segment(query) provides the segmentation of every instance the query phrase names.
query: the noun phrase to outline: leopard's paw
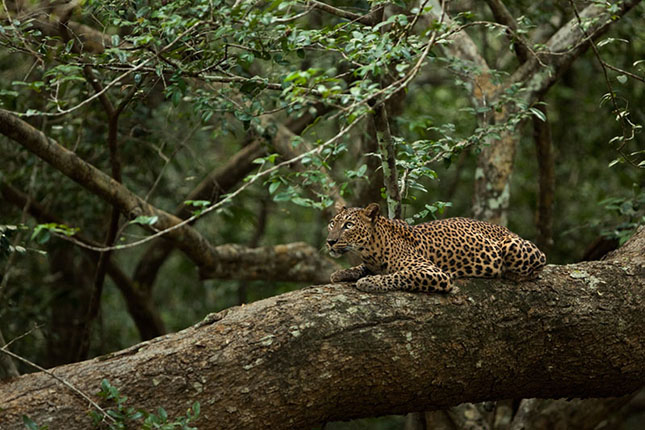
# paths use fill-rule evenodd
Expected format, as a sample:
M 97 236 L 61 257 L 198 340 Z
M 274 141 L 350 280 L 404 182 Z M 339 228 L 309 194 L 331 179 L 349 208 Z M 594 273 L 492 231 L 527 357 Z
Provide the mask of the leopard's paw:
M 382 286 L 377 283 L 374 276 L 370 276 L 372 277 L 368 277 L 360 279 L 356 282 L 356 288 L 361 291 L 374 293 L 377 292 L 383 292 L 389 289 Z
M 344 270 L 339 270 L 331 274 L 330 279 L 331 283 L 335 283 L 353 281 L 349 275 L 346 269 L 342 269 Z

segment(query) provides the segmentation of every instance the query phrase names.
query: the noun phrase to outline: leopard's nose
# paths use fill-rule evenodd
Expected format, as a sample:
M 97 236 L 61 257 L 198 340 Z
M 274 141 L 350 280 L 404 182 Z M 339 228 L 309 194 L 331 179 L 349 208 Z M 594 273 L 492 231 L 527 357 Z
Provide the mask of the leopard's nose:
M 331 247 L 336 243 L 337 243 L 337 240 L 329 239 L 327 240 L 327 244 L 330 248 Z

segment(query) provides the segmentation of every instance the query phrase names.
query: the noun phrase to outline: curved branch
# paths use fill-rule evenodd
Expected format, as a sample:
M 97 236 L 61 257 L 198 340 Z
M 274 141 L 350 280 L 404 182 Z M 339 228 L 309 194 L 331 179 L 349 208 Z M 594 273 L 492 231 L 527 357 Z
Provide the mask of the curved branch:
M 154 207 L 100 170 L 80 158 L 74 153 L 61 146 L 52 139 L 6 110 L 0 109 L 0 132 L 47 162 L 52 166 L 103 200 L 118 207 L 125 216 L 131 219 L 141 215 L 158 217 L 154 229 L 167 231 L 164 237 L 172 241 L 194 262 L 203 270 L 207 270 L 210 276 L 219 276 L 216 267 L 221 267 L 220 259 L 227 260 L 231 255 L 227 246 L 215 247 L 195 229 L 186 224 L 176 227 L 183 221 L 176 216 Z M 298 256 L 317 260 L 298 261 L 297 267 L 316 265 L 319 258 L 313 249 L 310 253 L 298 253 Z M 303 281 L 302 277 L 292 278 L 298 270 L 288 270 L 276 274 L 276 280 L 293 281 Z M 310 282 L 315 282 L 324 274 L 319 274 Z M 250 266 L 245 273 L 256 273 Z M 333 263 L 327 262 L 329 270 L 334 267 Z M 263 268 L 258 268 L 257 273 L 261 273 Z M 257 279 L 247 277 L 243 279 Z
M 202 411 L 199 427 L 271 429 L 309 428 L 321 422 L 443 408 L 464 402 L 506 398 L 600 397 L 622 395 L 640 388 L 645 380 L 645 268 L 645 227 L 622 249 L 605 261 L 546 267 L 539 280 L 517 284 L 502 280 L 463 280 L 458 293 L 451 295 L 427 295 L 399 292 L 384 294 L 365 294 L 346 284 L 308 288 L 213 314 L 194 327 L 99 358 L 54 369 L 54 373 L 85 392 L 95 393 L 104 377 L 128 396 L 128 404 L 151 411 L 162 405 L 171 415 L 181 414 L 197 399 Z M 44 373 L 34 373 L 0 385 L 1 427 L 8 430 L 22 428 L 23 413 L 38 423 L 71 429 L 88 427 L 87 403 Z
M 260 141 L 256 140 L 241 149 L 238 153 L 232 156 L 224 166 L 212 172 L 192 190 L 185 200 L 207 200 L 215 202 L 223 194 L 232 188 L 257 166 L 252 162 L 266 152 Z M 175 248 L 175 243 L 164 240 L 157 240 L 150 245 L 136 266 L 133 278 L 145 291 L 149 291 L 154 283 L 160 268 Z M 176 210 L 177 216 L 183 219 L 190 217 L 191 213 L 189 207 L 182 203 Z
M 185 200 L 205 200 L 216 202 L 223 195 L 244 179 L 256 166 L 253 161 L 267 152 L 261 138 L 255 138 L 229 159 L 225 165 L 213 171 L 191 191 Z M 146 291 L 151 289 L 160 268 L 174 249 L 174 244 L 167 241 L 156 241 L 146 252 L 137 265 L 134 275 L 134 280 Z M 297 152 L 291 145 L 291 141 L 294 136 L 302 133 L 312 122 L 316 118 L 309 114 L 305 114 L 298 118 L 290 118 L 285 125 L 278 125 L 278 131 L 269 143 L 274 146 L 279 153 L 289 159 L 297 157 L 303 151 Z M 182 203 L 176 210 L 177 217 L 185 219 L 191 215 L 189 207 Z M 303 280 L 312 282 L 327 282 L 327 272 L 323 272 L 322 277 Z M 337 199 L 341 198 L 339 193 L 336 189 L 333 197 Z M 302 165 L 297 161 L 293 167 L 297 168 Z M 325 108 L 319 108 L 323 113 Z

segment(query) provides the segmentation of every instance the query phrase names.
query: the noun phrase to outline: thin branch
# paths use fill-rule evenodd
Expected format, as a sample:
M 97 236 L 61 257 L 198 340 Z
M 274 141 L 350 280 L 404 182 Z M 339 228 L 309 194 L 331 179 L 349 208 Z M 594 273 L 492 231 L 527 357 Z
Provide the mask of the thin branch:
M 388 217 L 393 219 L 401 217 L 401 196 L 398 183 L 398 178 L 396 164 L 396 149 L 394 141 L 391 134 L 388 115 L 385 105 L 380 105 L 375 109 L 375 113 L 372 118 L 375 123 L 376 134 L 381 161 L 381 166 L 383 170 L 384 184 L 387 196 Z
M 123 296 L 129 313 L 135 324 L 143 341 L 166 333 L 163 322 L 153 307 L 147 295 L 138 289 L 130 278 L 122 272 L 123 271 L 108 259 L 107 264 L 107 272 Z M 28 200 L 30 202 L 28 211 L 30 216 L 42 223 L 55 223 L 65 225 L 70 225 L 66 221 L 58 218 L 50 213 L 40 204 L 34 201 L 27 195 L 5 182 L 0 181 L 0 193 L 5 200 L 17 207 L 23 207 Z M 78 232 L 74 237 L 80 241 L 91 246 L 100 247 L 99 243 L 84 237 Z M 98 261 L 98 255 L 93 251 L 83 248 L 94 261 Z
M 66 380 L 58 376 L 53 372 L 10 351 L 4 346 L 0 348 L 0 353 L 3 353 L 15 359 L 33 367 L 38 370 L 46 374 L 61 383 L 65 386 L 88 402 L 91 406 L 101 413 L 105 418 L 111 422 L 116 424 L 117 421 L 111 416 L 93 400 L 87 395 Z
M 42 324 L 34 324 L 32 328 L 18 336 L 12 339 L 8 342 L 4 343 L 2 347 L 7 348 L 17 341 L 18 341 L 25 337 L 29 335 L 35 330 L 42 328 Z
M 100 91 L 80 102 L 76 105 L 68 109 L 59 109 L 59 111 L 54 113 L 48 112 L 25 113 L 17 112 L 10 112 L 18 117 L 35 116 L 40 116 L 55 117 L 65 115 L 74 111 L 88 104 L 93 100 L 98 98 L 111 88 L 116 85 L 129 75 L 141 69 L 156 57 L 150 57 L 117 77 L 111 81 Z M 171 48 L 182 38 L 188 35 L 199 26 L 202 22 L 198 21 L 179 35 L 172 41 L 161 49 L 158 53 L 162 53 Z
M 622 69 L 612 65 L 606 62 L 600 58 L 598 56 L 598 60 L 602 63 L 601 64 L 608 68 L 617 72 L 625 75 L 645 83 L 645 78 L 643 77 Z
M 510 29 L 509 34 L 519 42 L 514 44 L 514 49 L 518 58 L 521 63 L 525 62 L 529 57 L 528 43 L 522 36 L 517 33 L 518 27 L 517 23 L 512 15 L 501 0 L 486 0 L 486 1 L 494 16 L 497 22 L 506 26 Z
M 307 0 L 306 4 L 311 6 L 315 8 L 340 17 L 369 26 L 372 26 L 376 24 L 374 17 L 375 17 L 375 10 L 371 11 L 367 14 L 362 15 L 351 12 L 314 0 Z M 384 7 L 381 6 L 376 9 L 381 9 Z
M 645 166 L 641 166 L 632 160 L 628 155 L 623 152 L 624 147 L 628 141 L 633 140 L 634 136 L 634 128 L 627 118 L 627 116 L 622 113 L 618 105 L 611 82 L 608 75 L 606 64 L 602 59 L 593 38 L 588 34 L 583 25 L 582 20 L 573 0 L 568 0 L 573 10 L 577 20 L 579 29 L 583 34 L 590 45 L 594 54 L 602 68 L 603 74 L 610 96 L 615 113 L 617 115 L 622 131 L 622 143 L 617 147 L 617 151 L 621 154 L 622 158 L 634 167 L 645 169 Z M 627 130 L 628 126 L 631 128 L 631 133 Z

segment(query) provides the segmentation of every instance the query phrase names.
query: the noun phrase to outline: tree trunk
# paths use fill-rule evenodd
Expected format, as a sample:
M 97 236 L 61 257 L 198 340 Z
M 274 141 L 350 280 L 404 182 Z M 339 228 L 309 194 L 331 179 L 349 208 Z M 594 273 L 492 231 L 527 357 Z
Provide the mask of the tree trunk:
M 162 405 L 172 417 L 183 413 L 197 399 L 203 412 L 197 425 L 222 429 L 281 429 L 306 428 L 321 422 L 443 408 L 461 403 L 506 398 L 606 397 L 630 393 L 645 385 L 645 227 L 605 261 L 546 267 L 539 280 L 517 284 L 506 280 L 460 280 L 461 291 L 450 295 L 415 294 L 411 293 L 364 294 L 348 284 L 311 287 L 214 314 L 196 326 L 96 359 L 55 368 L 52 372 L 91 396 L 99 389 L 101 379 L 106 378 L 128 396 L 128 405 L 152 411 Z M 22 414 L 51 428 L 84 429 L 90 427 L 87 402 L 43 372 L 23 376 L 0 385 L 0 428 L 22 429 Z

